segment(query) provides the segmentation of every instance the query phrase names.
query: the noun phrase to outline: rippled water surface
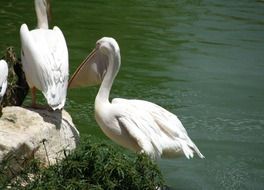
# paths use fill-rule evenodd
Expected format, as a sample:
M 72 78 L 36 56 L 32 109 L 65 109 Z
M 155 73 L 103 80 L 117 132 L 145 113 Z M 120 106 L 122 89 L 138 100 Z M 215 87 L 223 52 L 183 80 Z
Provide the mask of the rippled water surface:
M 53 20 L 52 25 L 57 25 L 63 30 L 69 49 L 71 74 L 95 45 L 96 41 L 103 36 L 111 36 L 117 39 L 121 49 L 122 66 L 114 85 L 111 96 L 118 97 L 143 99 L 154 102 L 177 114 L 183 123 L 190 136 L 206 157 L 206 160 L 181 158 L 174 160 L 159 160 L 159 165 L 166 179 L 166 183 L 173 189 L 264 189 L 264 183 L 264 46 L 264 1 L 242 1 L 192 0 L 178 1 L 168 0 L 158 1 L 136 0 L 120 1 L 122 0 L 105 1 L 101 0 L 93 1 L 78 0 L 74 1 L 66 0 L 52 0 Z M 35 14 L 33 7 L 33 1 L 11 1 L 1 1 L 0 14 L 0 49 L 3 53 L 6 46 L 13 45 L 19 53 L 20 46 L 19 35 L 20 25 L 25 22 L 32 28 L 36 25 Z M 93 106 L 98 87 L 69 90 L 66 108 L 71 114 L 75 123 L 81 132 L 96 135 L 100 138 L 106 138 L 96 123 L 94 117 Z

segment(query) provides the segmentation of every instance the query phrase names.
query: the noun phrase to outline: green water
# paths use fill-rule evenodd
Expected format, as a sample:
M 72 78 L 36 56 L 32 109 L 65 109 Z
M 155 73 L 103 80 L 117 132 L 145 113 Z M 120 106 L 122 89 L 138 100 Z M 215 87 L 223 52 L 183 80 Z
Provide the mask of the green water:
M 111 96 L 116 97 L 144 99 L 156 103 L 176 114 L 182 121 L 190 136 L 206 157 L 206 160 L 196 159 L 188 160 L 184 158 L 173 160 L 162 160 L 158 162 L 167 183 L 172 189 L 254 189 L 264 189 L 264 183 L 264 48 L 264 1 L 238 1 L 196 0 L 175 1 L 171 0 L 155 1 L 139 0 L 127 1 L 115 0 L 111 1 L 99 0 L 95 1 L 75 0 L 52 0 L 53 14 L 53 23 L 59 26 L 65 34 L 69 49 L 71 74 L 95 45 L 96 41 L 103 36 L 112 36 L 117 40 L 121 48 L 122 66 L 112 90 Z M 0 15 L 0 52 L 8 45 L 16 46 L 17 52 L 20 46 L 19 35 L 20 24 L 26 22 L 32 29 L 36 23 L 33 1 L 1 0 Z M 71 114 L 75 123 L 82 134 L 89 133 L 102 138 L 106 138 L 96 123 L 94 117 L 93 106 L 98 87 L 69 90 L 66 108 Z

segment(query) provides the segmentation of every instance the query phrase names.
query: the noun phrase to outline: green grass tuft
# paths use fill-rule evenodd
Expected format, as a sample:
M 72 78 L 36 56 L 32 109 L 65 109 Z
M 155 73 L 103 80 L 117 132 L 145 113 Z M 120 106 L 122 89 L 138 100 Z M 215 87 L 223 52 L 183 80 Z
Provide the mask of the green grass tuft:
M 1 173 L 0 174 L 0 185 L 0 189 L 5 189 L 8 183 L 11 189 L 40 190 L 48 189 L 61 190 L 75 190 L 90 189 L 103 190 L 107 189 L 126 190 L 130 189 L 137 190 L 137 189 L 152 190 L 157 188 L 163 186 L 163 179 L 156 163 L 147 156 L 143 154 L 138 155 L 134 154 L 126 154 L 120 149 L 114 146 L 99 142 L 90 136 L 81 137 L 81 141 L 77 149 L 72 153 L 67 156 L 64 160 L 57 164 L 45 169 L 41 168 L 39 163 L 37 160 L 33 160 L 29 166 L 23 170 L 19 177 L 10 181 L 10 179 L 2 178 Z

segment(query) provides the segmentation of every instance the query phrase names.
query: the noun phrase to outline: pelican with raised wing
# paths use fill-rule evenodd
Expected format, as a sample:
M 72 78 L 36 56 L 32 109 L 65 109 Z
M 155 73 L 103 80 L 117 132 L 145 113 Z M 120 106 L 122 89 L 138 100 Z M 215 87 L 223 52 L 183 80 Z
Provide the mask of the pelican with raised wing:
M 0 60 L 0 103 L 1 103 L 6 91 L 8 83 L 7 79 L 8 75 L 8 66 L 5 60 Z
M 68 51 L 65 39 L 60 29 L 56 26 L 52 29 L 48 29 L 48 17 L 50 14 L 50 5 L 49 0 L 35 0 L 35 9 L 37 17 L 37 29 L 29 31 L 29 30 L 26 24 L 22 24 L 20 31 L 21 44 L 22 44 L 21 54 L 23 69 L 25 73 L 28 84 L 31 89 L 32 97 L 32 106 L 35 107 L 36 105 L 36 89 L 40 90 L 45 97 L 50 107 L 54 110 L 63 108 L 64 104 L 65 104 L 67 91 L 69 66 L 68 61 Z
M 197 153 L 200 158 L 205 158 L 189 137 L 185 129 L 177 116 L 173 114 L 161 107 L 153 103 L 142 100 L 130 100 L 118 98 L 113 99 L 111 103 L 109 100 L 109 96 L 112 85 L 121 64 L 120 50 L 116 41 L 112 38 L 105 37 L 97 41 L 95 50 L 86 59 L 79 67 L 73 76 L 69 83 L 69 87 L 74 87 L 87 84 L 91 84 L 91 80 L 95 83 L 102 80 L 100 88 L 95 101 L 95 114 L 96 120 L 104 133 L 115 142 L 123 146 L 136 152 L 144 152 L 154 158 L 164 157 L 169 158 L 176 157 L 180 155 L 184 155 L 188 158 L 193 157 L 194 153 Z M 89 78 L 86 73 L 93 73 Z

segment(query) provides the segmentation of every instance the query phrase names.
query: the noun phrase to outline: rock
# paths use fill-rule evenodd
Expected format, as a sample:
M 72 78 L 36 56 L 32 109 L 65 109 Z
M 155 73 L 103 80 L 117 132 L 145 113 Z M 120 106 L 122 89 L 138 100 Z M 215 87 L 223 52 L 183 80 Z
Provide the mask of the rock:
M 47 166 L 51 165 L 64 158 L 66 152 L 70 151 L 76 148 L 76 146 L 79 140 L 79 133 L 73 124 L 71 116 L 64 110 L 60 111 L 50 111 L 42 109 L 25 108 L 13 106 L 3 108 L 3 114 L 0 120 L 0 163 L 7 161 L 10 163 L 11 167 L 8 172 L 10 174 L 17 173 L 23 165 L 25 165 L 30 159 L 35 158 L 39 159 L 42 164 Z

